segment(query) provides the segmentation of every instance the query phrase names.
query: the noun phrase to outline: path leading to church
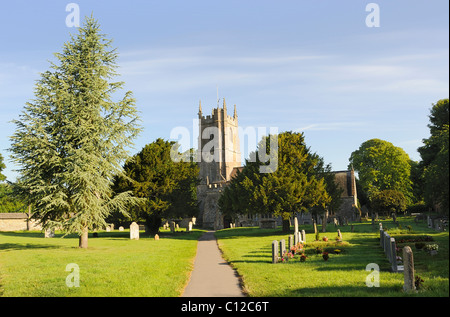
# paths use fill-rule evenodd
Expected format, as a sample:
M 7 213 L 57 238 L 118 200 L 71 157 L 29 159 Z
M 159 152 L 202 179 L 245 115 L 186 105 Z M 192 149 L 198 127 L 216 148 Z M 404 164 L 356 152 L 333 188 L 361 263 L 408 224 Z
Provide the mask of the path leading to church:
M 191 274 L 190 280 L 181 297 L 244 297 L 239 280 L 235 272 L 222 257 L 213 231 L 208 231 L 200 237 L 198 242 L 197 253 L 194 264 L 194 268 Z

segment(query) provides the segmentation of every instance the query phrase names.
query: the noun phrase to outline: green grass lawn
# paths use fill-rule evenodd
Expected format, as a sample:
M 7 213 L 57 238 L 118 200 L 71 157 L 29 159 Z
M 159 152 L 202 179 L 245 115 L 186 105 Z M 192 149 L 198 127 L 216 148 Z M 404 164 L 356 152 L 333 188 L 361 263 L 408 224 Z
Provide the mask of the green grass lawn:
M 129 240 L 129 231 L 100 232 L 98 238 L 89 237 L 89 249 L 78 249 L 78 237 L 72 236 L 63 238 L 57 234 L 55 238 L 43 238 L 43 232 L 0 232 L 0 296 L 27 297 L 53 297 L 68 296 L 97 297 L 129 296 L 164 297 L 173 297 L 180 296 L 188 280 L 196 254 L 197 240 L 204 231 L 196 230 L 190 233 L 177 233 L 161 232 L 159 241 L 141 235 L 140 240 Z M 69 288 L 66 284 L 66 277 L 72 272 L 65 272 L 66 266 L 73 262 L 79 266 L 80 286 Z
M 300 262 L 298 256 L 288 262 L 271 264 L 271 244 L 273 240 L 285 239 L 287 244 L 289 234 L 278 230 L 251 228 L 243 228 L 227 229 L 216 232 L 220 247 L 229 263 L 235 268 L 242 279 L 245 290 L 249 296 L 262 297 L 305 297 L 309 296 L 320 297 L 333 296 L 346 297 L 381 296 L 385 297 L 396 296 L 449 296 L 449 260 L 448 253 L 449 237 L 448 232 L 441 233 L 428 229 L 424 223 L 415 224 L 412 218 L 398 218 L 404 229 L 407 225 L 412 225 L 412 231 L 397 229 L 390 220 L 382 221 L 385 227 L 391 227 L 388 232 L 394 237 L 406 234 L 411 235 L 430 235 L 439 246 L 439 253 L 433 257 L 424 251 L 415 249 L 414 243 L 399 243 L 398 246 L 410 245 L 414 253 L 416 275 L 420 276 L 424 281 L 419 292 L 412 294 L 406 294 L 402 291 L 403 283 L 403 273 L 390 273 L 390 265 L 379 244 L 378 224 L 374 229 L 370 222 L 354 223 L 354 233 L 349 226 L 340 226 L 344 242 L 336 246 L 335 239 L 338 234 L 334 225 L 327 225 L 327 233 L 320 233 L 321 238 L 327 235 L 329 242 L 314 242 L 315 238 L 312 226 L 299 226 L 306 231 L 307 243 L 306 252 L 307 258 L 305 262 Z M 380 266 L 379 287 L 367 287 L 366 278 L 372 271 L 366 271 L 366 266 L 372 262 Z M 321 254 L 316 254 L 314 249 L 319 246 L 330 252 L 328 261 L 324 261 Z M 333 249 L 341 249 L 341 254 L 332 254 Z

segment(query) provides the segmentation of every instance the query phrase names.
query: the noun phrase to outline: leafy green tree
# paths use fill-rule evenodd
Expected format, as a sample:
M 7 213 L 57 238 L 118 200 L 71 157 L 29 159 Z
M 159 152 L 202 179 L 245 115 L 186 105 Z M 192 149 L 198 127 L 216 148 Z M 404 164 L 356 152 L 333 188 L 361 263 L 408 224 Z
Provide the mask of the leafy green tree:
M 423 141 L 424 145 L 418 148 L 422 161 L 418 164 L 422 172 L 423 190 L 423 194 L 425 201 L 429 205 L 433 206 L 440 205 L 444 213 L 448 213 L 449 207 L 449 194 L 448 190 L 449 184 L 449 110 L 449 99 L 441 99 L 430 109 L 430 122 L 429 126 L 431 136 Z
M 6 168 L 6 166 L 3 161 L 3 157 L 1 153 L 0 154 L 0 182 L 2 182 L 6 180 L 6 176 L 1 173 L 4 168 Z
M 125 164 L 124 168 L 127 178 L 121 177 L 116 179 L 114 188 L 115 192 L 132 191 L 135 196 L 141 198 L 142 202 L 139 206 L 129 210 L 132 220 L 137 221 L 141 219 L 145 220 L 149 230 L 154 233 L 158 232 L 162 218 L 177 218 L 181 217 L 194 216 L 198 214 L 197 198 L 196 189 L 199 182 L 198 176 L 199 172 L 198 165 L 190 160 L 176 162 L 171 159 L 171 150 L 176 147 L 176 143 L 159 139 L 147 145 L 137 154 Z
M 373 195 L 371 203 L 371 207 L 375 212 L 382 213 L 388 216 L 392 213 L 404 213 L 406 209 L 406 199 L 404 195 L 400 191 L 394 190 L 383 190 Z
M 39 220 L 44 228 L 55 227 L 61 228 L 67 233 L 76 233 L 80 236 L 79 247 L 88 248 L 88 230 L 106 227 L 105 219 L 113 209 L 125 212 L 125 206 L 136 201 L 128 192 L 113 196 L 111 187 L 114 176 L 123 174 L 122 164 L 128 157 L 127 149 L 140 130 L 134 98 L 129 90 L 120 101 L 112 101 L 124 83 L 111 80 L 116 76 L 117 60 L 118 55 L 115 49 L 111 49 L 111 41 L 104 37 L 96 20 L 91 15 L 64 46 L 62 53 L 55 54 L 58 64 L 51 63 L 51 69 L 43 73 L 36 85 L 34 101 L 26 103 L 19 120 L 15 120 L 16 132 L 11 138 L 12 144 L 10 149 L 13 158 L 20 167 L 20 178 L 15 187 L 16 192 L 22 197 L 27 205 L 32 205 L 34 212 L 33 217 Z
M 326 184 L 324 178 L 317 175 L 317 169 L 320 159 L 316 154 L 312 154 L 304 141 L 304 135 L 299 133 L 286 132 L 275 136 L 267 136 L 259 143 L 257 153 L 252 153 L 243 170 L 229 183 L 219 200 L 219 207 L 224 214 L 234 216 L 238 214 L 259 214 L 270 213 L 276 216 L 281 216 L 284 222 L 283 229 L 289 231 L 289 218 L 300 212 L 307 212 L 312 206 L 321 206 L 324 210 L 331 200 L 326 190 Z M 274 146 L 274 140 L 278 142 L 277 168 L 271 173 L 260 173 L 259 167 L 264 164 L 261 155 L 265 149 L 268 156 L 271 152 L 271 146 Z
M 380 139 L 372 139 L 363 143 L 358 150 L 351 153 L 349 167 L 353 166 L 354 170 L 358 172 L 359 180 L 363 190 L 367 192 L 370 199 L 379 192 L 385 190 L 396 190 L 402 193 L 406 197 L 408 204 L 412 202 L 412 185 L 410 177 L 411 173 L 411 168 L 409 156 L 403 149 L 395 146 L 391 143 Z

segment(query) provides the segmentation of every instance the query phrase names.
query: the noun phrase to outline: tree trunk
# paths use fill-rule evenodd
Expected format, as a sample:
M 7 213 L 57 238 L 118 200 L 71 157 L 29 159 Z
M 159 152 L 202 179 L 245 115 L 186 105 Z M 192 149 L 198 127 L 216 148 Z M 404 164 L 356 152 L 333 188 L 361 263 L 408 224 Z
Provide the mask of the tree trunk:
M 326 228 L 328 219 L 328 211 L 326 210 L 323 216 L 322 223 L 322 232 L 324 233 L 326 232 Z
M 289 232 L 290 230 L 290 221 L 288 218 L 287 220 L 283 219 L 282 222 L 282 227 L 283 232 Z
M 88 248 L 88 230 L 89 229 L 85 228 L 82 233 L 79 237 L 79 248 L 84 248 L 84 249 Z

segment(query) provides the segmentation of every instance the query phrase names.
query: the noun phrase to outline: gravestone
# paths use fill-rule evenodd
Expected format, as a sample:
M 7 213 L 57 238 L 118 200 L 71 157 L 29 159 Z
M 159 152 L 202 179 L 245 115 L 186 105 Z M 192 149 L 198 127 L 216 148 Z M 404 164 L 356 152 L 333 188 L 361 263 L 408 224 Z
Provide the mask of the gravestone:
M 291 249 L 294 245 L 294 235 L 289 235 L 288 241 L 289 249 L 290 251 Z
M 120 226 L 119 229 L 119 231 L 124 231 L 124 227 L 122 226 Z
M 297 245 L 299 242 L 299 236 L 298 232 L 296 233 L 294 233 L 294 245 Z
M 106 232 L 110 232 L 111 231 L 111 227 L 109 226 L 106 227 Z
M 340 229 L 337 230 L 338 237 L 341 241 L 342 239 L 342 235 Z
M 395 238 L 390 237 L 390 256 L 392 272 L 398 272 L 397 260 L 396 245 Z
M 298 221 L 297 217 L 294 217 L 294 234 L 299 231 L 298 228 Z
M 283 239 L 281 240 L 280 241 L 280 257 L 282 258 L 284 254 L 286 251 L 286 247 L 285 240 Z
M 301 233 L 301 239 L 302 243 L 306 243 L 306 235 L 305 230 L 302 230 Z
M 403 253 L 404 275 L 404 283 L 403 290 L 407 292 L 410 291 L 415 291 L 414 267 L 413 252 L 409 246 L 405 246 L 403 249 Z
M 278 262 L 278 241 L 276 240 L 275 239 L 272 243 L 272 263 L 274 263 L 274 264 Z
M 188 232 L 191 232 L 193 227 L 193 223 L 191 220 L 188 224 L 187 229 Z
M 156 234 L 155 233 L 154 240 L 159 240 L 159 236 L 160 235 Z
M 130 239 L 135 240 L 139 240 L 139 225 L 135 222 L 133 222 L 130 226 Z
M 53 238 L 55 236 L 54 229 L 47 229 L 46 231 L 45 229 L 44 236 L 46 238 Z
M 173 234 L 175 231 L 175 222 L 171 221 L 169 224 L 170 228 L 170 230 Z

